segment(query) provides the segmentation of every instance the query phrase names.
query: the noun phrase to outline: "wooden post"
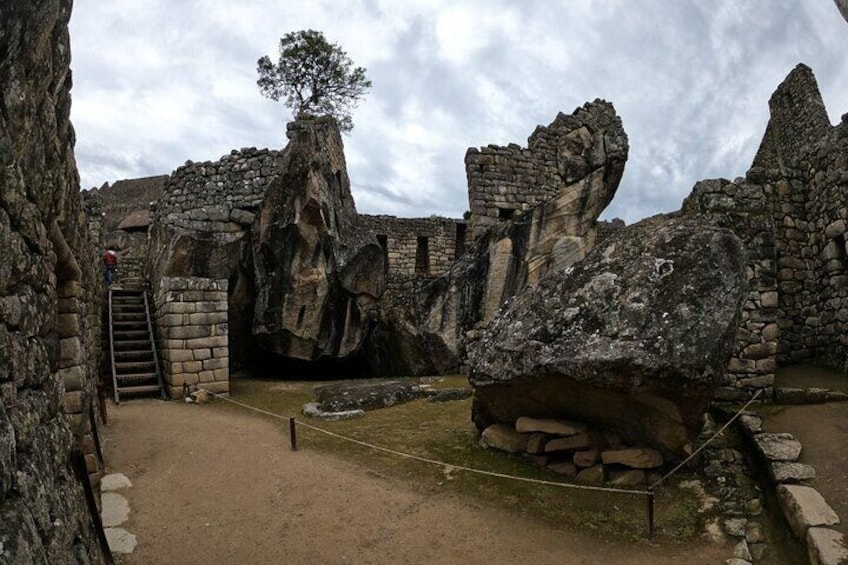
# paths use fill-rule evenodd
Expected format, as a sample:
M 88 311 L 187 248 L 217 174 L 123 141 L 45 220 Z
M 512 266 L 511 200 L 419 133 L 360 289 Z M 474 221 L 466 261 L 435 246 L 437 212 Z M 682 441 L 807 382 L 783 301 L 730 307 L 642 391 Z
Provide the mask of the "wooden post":
M 291 450 L 297 451 L 297 440 L 296 431 L 295 418 L 290 416 L 289 420 L 290 438 L 291 446 Z
M 654 490 L 650 486 L 647 490 L 647 501 L 648 523 L 648 538 L 652 539 L 654 535 L 654 517 L 655 503 Z

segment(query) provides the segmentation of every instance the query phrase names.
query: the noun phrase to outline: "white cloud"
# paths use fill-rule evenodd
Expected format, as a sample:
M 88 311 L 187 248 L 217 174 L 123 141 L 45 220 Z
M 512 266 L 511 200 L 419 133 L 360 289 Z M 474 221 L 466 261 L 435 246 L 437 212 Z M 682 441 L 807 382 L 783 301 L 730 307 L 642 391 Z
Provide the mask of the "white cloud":
M 598 97 L 613 101 L 631 141 L 631 152 L 622 184 L 605 217 L 621 216 L 629 222 L 654 213 L 676 209 L 697 179 L 741 175 L 750 164 L 768 118 L 767 100 L 778 84 L 799 61 L 809 64 L 817 74 L 833 122 L 848 108 L 848 28 L 831 0 L 675 2 L 648 0 L 644 2 L 572 0 L 487 1 L 301 0 L 286 1 L 168 0 L 77 0 L 71 23 L 74 81 L 72 118 L 77 132 L 77 158 L 84 188 L 119 179 L 169 172 L 187 160 L 217 159 L 235 146 L 282 147 L 288 110 L 259 96 L 255 83 L 255 61 L 266 53 L 276 58 L 279 37 L 290 30 L 317 28 L 345 48 L 357 65 L 365 66 L 375 86 L 353 116 L 357 127 L 345 141 L 355 200 L 361 212 L 425 216 L 436 213 L 458 217 L 467 207 L 463 157 L 468 146 L 523 143 L 535 127 Z

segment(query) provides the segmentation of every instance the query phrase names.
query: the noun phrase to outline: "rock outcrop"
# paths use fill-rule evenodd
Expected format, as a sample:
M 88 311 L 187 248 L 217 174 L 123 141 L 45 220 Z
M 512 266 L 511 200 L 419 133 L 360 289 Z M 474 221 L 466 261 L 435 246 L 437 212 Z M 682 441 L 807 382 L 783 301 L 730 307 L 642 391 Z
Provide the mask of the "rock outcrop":
M 836 5 L 846 22 L 848 22 L 848 0 L 835 0 Z
M 279 173 L 271 183 L 253 224 L 253 263 L 256 294 L 253 327 L 253 335 L 266 351 L 292 359 L 309 361 L 324 358 L 343 358 L 358 352 L 376 318 L 377 303 L 385 288 L 385 280 L 383 250 L 372 235 L 358 236 L 356 211 L 350 190 L 341 138 L 337 124 L 331 119 L 319 118 L 312 120 L 300 120 L 289 125 L 288 134 L 291 140 L 284 153 Z
M 520 416 L 573 419 L 619 434 L 628 444 L 656 447 L 668 456 L 681 455 L 701 424 L 701 418 L 723 374 L 732 347 L 742 298 L 745 292 L 745 251 L 739 239 L 730 231 L 698 219 L 657 217 L 618 231 L 571 268 L 552 274 L 518 295 L 501 310 L 479 339 L 469 345 L 470 381 L 475 388 L 473 420 L 481 431 L 493 423 L 513 424 Z
M 73 151 L 75 135 L 70 122 L 70 46 L 67 26 L 71 9 L 71 0 L 32 0 L 0 3 L 0 248 L 0 401 L 0 564 L 39 563 L 103 563 L 85 503 L 82 488 L 68 461 L 72 448 L 94 450 L 88 426 L 99 357 L 99 263 L 89 241 Z M 81 478 L 97 482 L 100 462 L 92 452 L 85 458 L 90 475 Z
M 390 290 L 372 346 L 375 351 L 402 356 L 401 368 L 408 374 L 421 374 L 422 369 L 439 372 L 459 366 L 464 360 L 466 333 L 487 324 L 504 302 L 528 285 L 583 259 L 597 241 L 597 218 L 612 199 L 623 173 L 629 146 L 621 121 L 610 103 L 596 99 L 568 115 L 560 113 L 548 127 L 539 126 L 529 139 L 527 150 L 513 144 L 506 147 L 491 146 L 468 150 L 466 161 L 471 209 L 469 232 L 473 245 L 442 277 L 412 283 L 400 291 Z M 378 374 L 383 374 L 381 363 L 373 363 Z

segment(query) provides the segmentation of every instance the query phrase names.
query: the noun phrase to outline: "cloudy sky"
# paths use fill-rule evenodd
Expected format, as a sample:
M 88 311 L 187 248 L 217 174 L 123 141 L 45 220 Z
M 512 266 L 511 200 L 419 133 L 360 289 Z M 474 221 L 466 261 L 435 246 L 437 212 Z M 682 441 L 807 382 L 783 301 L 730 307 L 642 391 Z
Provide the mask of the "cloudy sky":
M 256 86 L 256 60 L 267 53 L 276 61 L 279 37 L 292 30 L 317 29 L 342 46 L 357 65 L 366 67 L 374 87 L 354 113 L 355 129 L 345 139 L 349 171 L 359 212 L 411 216 L 459 216 L 468 208 L 463 157 L 468 146 L 523 144 L 537 124 L 549 124 L 560 110 L 569 113 L 586 101 L 601 98 L 614 102 L 632 146 L 624 178 L 604 218 L 621 217 L 629 223 L 654 213 L 675 210 L 699 178 L 742 176 L 755 154 L 768 117 L 767 100 L 794 65 L 804 62 L 815 70 L 833 124 L 848 110 L 848 27 L 832 0 L 245 0 L 75 0 L 71 26 L 74 80 L 72 117 L 77 133 L 76 153 L 83 189 L 120 179 L 169 173 L 187 160 L 215 160 L 235 147 L 283 147 L 289 112 L 282 104 L 262 98 Z

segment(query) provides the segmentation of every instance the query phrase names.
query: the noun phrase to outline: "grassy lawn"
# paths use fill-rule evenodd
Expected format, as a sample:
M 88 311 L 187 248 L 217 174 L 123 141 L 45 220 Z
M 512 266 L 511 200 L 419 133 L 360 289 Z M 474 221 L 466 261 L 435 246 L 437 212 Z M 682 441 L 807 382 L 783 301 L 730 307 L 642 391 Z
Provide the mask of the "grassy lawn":
M 595 532 L 598 536 L 646 542 L 647 517 L 646 496 L 589 491 L 535 484 L 476 474 L 404 458 L 365 447 L 300 426 L 298 430 L 298 448 L 323 452 L 354 462 L 372 473 L 413 484 L 419 490 L 432 493 L 447 492 L 477 499 L 540 519 L 558 527 Z M 302 405 L 313 400 L 312 388 L 325 383 L 232 378 L 230 382 L 232 399 L 287 417 L 296 416 L 300 421 L 343 435 L 390 449 L 452 464 L 506 474 L 549 481 L 566 482 L 559 475 L 539 467 L 528 458 L 479 447 L 476 429 L 470 421 L 471 399 L 436 404 L 421 400 L 385 409 L 367 412 L 363 418 L 337 422 L 328 422 L 309 419 L 299 413 Z M 693 479 L 692 473 L 679 473 L 656 497 L 656 539 L 663 543 L 684 543 L 703 532 L 704 516 L 698 513 L 699 504 L 692 490 L 678 486 L 679 482 Z M 465 377 L 455 376 L 436 383 L 435 387 L 468 386 Z M 231 403 L 216 400 L 212 405 L 221 410 L 246 410 Z M 287 423 L 281 422 L 281 449 L 288 445 Z

